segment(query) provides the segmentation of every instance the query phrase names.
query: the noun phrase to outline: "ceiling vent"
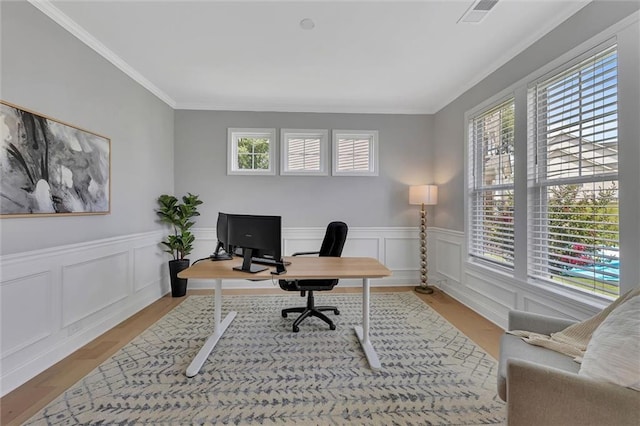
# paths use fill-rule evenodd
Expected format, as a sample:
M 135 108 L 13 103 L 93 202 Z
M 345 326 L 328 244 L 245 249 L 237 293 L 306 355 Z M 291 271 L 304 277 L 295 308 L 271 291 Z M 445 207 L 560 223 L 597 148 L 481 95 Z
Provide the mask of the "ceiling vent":
M 489 12 L 498 2 L 498 0 L 476 0 L 467 10 L 458 21 L 458 23 L 462 22 L 467 23 L 480 23 L 486 16 Z

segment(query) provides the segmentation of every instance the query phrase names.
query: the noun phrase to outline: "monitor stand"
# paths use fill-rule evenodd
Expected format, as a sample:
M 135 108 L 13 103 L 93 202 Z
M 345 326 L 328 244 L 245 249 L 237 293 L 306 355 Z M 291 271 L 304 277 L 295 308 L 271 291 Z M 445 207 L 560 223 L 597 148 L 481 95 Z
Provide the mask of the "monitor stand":
M 218 243 L 215 250 L 213 254 L 210 255 L 209 259 L 212 261 L 217 261 L 230 260 L 234 257 L 230 254 L 225 251 L 224 253 L 220 253 L 223 249 L 223 245 L 220 241 Z
M 252 255 L 253 250 L 251 249 L 243 248 L 243 262 L 241 266 L 233 267 L 233 271 L 234 270 L 251 273 L 257 273 L 268 269 L 268 267 L 261 266 L 257 265 L 251 263 Z

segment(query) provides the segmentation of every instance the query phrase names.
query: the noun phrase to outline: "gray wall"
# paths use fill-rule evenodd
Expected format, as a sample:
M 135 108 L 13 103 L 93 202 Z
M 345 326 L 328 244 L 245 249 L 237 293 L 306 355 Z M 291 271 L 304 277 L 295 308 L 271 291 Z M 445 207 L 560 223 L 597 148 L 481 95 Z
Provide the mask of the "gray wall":
M 440 187 L 438 204 L 432 224 L 438 227 L 461 231 L 464 231 L 464 201 L 466 194 L 464 179 L 464 152 L 466 145 L 464 138 L 464 113 L 511 85 L 622 19 L 640 8 L 640 3 L 636 1 L 597 1 L 588 5 L 551 32 L 437 113 L 434 117 L 434 157 L 438 159 L 435 165 L 435 179 Z
M 102 216 L 4 218 L 0 220 L 1 232 L 1 255 L 154 230 L 160 227 L 155 221 L 156 198 L 160 193 L 173 191 L 173 155 L 174 111 L 27 2 L 1 2 L 1 64 L 0 97 L 4 100 L 109 137 L 112 145 L 111 184 L 111 214 Z
M 334 219 L 344 220 L 351 226 L 383 227 L 390 226 L 417 226 L 417 207 L 408 205 L 408 185 L 431 183 L 434 177 L 430 165 L 432 151 L 432 117 L 425 115 L 391 115 L 249 112 L 225 112 L 180 110 L 175 112 L 175 189 L 178 196 L 190 192 L 199 194 L 204 202 L 197 226 L 214 227 L 218 211 L 237 213 L 274 214 L 283 215 L 283 227 L 322 226 Z M 236 176 L 227 176 L 227 131 L 229 127 L 277 128 L 277 138 L 281 128 L 317 129 L 334 129 L 379 130 L 379 177 L 364 177 Z

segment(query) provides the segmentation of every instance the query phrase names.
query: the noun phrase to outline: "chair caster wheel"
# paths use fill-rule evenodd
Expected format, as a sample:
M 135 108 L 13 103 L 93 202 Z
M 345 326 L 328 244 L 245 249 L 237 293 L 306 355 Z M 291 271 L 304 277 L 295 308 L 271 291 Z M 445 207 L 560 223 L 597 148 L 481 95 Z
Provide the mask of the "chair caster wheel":
M 286 312 L 282 312 L 281 314 L 283 318 L 287 318 L 287 313 Z
M 335 324 L 330 324 L 330 329 L 332 330 L 336 330 L 336 328 Z
M 335 309 L 334 312 L 335 315 L 340 315 L 340 313 L 338 309 Z
M 295 333 L 299 332 L 299 327 L 293 327 L 293 332 L 297 332 Z

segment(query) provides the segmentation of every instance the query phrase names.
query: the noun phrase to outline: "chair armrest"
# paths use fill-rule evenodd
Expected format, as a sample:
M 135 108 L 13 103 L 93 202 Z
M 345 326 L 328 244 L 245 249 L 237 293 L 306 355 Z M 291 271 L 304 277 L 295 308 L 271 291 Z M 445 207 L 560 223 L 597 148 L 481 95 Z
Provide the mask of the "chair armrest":
M 507 363 L 507 408 L 508 426 L 529 425 L 561 425 L 565 426 L 606 425 L 640 425 L 640 392 L 610 383 L 596 381 L 573 373 L 517 359 L 510 359 Z
M 528 312 L 511 310 L 509 313 L 508 318 L 508 330 L 523 330 L 548 335 L 552 333 L 561 331 L 571 325 L 576 323 L 578 321 L 562 318 L 552 317 Z
M 316 251 L 312 252 L 297 252 L 292 254 L 292 256 L 309 255 L 315 255 L 319 254 L 319 251 Z

